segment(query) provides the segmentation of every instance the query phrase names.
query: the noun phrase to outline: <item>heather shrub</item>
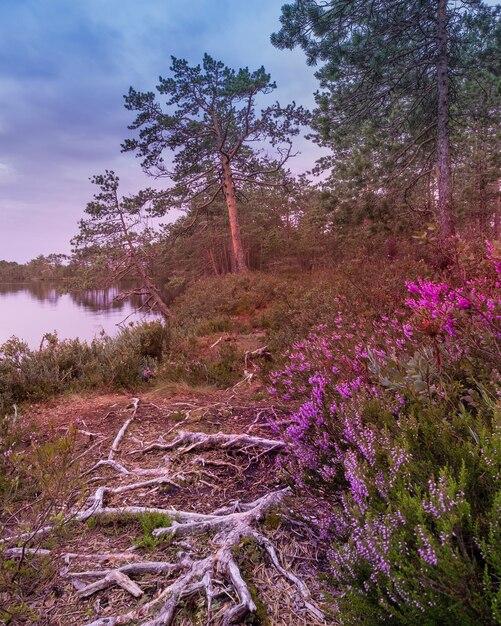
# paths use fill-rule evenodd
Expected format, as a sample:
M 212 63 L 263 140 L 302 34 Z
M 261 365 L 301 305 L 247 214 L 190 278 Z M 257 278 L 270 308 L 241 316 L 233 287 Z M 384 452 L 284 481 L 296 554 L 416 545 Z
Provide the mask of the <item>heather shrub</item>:
M 196 325 L 195 334 L 202 337 L 216 333 L 228 332 L 232 330 L 234 326 L 232 319 L 228 316 L 219 315 L 200 322 Z
M 282 279 L 265 274 L 253 273 L 244 275 L 231 274 L 223 277 L 206 278 L 193 283 L 173 304 L 172 308 L 175 318 L 173 325 L 173 331 L 176 337 L 184 337 L 192 333 L 201 334 L 206 330 L 210 332 L 229 329 L 231 317 L 246 316 L 253 315 L 267 306 L 281 290 L 283 283 Z M 204 328 L 207 323 L 209 327 Z
M 139 337 L 140 353 L 143 358 L 152 358 L 161 361 L 165 352 L 169 349 L 170 343 L 170 334 L 166 326 L 159 321 L 146 322 L 136 327 L 136 331 Z
M 238 382 L 243 377 L 244 355 L 233 342 L 223 342 L 213 350 L 202 353 L 194 347 L 176 352 L 175 358 L 167 359 L 158 371 L 158 377 L 174 382 L 181 382 L 194 386 L 213 386 L 223 389 L 230 387 Z
M 500 375 L 501 319 L 500 278 L 501 264 L 497 253 L 489 247 L 487 262 L 472 276 L 450 283 L 421 279 L 407 283 L 408 295 L 401 311 L 362 323 L 352 320 L 349 304 L 342 297 L 336 301 L 338 313 L 305 341 L 296 343 L 283 370 L 275 375 L 272 392 L 298 404 L 291 424 L 285 432 L 291 448 L 287 468 L 293 481 L 322 502 L 322 531 L 329 543 L 331 597 L 341 624 L 501 624 L 501 517 L 501 428 Z
M 264 329 L 273 355 L 277 358 L 297 340 L 305 336 L 313 326 L 330 321 L 337 298 L 342 298 L 350 309 L 353 320 L 365 318 L 379 314 L 387 314 L 395 309 L 395 303 L 401 301 L 406 288 L 401 277 L 413 278 L 419 275 L 427 275 L 430 271 L 424 262 L 407 255 L 403 255 L 394 261 L 380 256 L 356 259 L 346 259 L 337 268 L 304 273 L 282 272 L 274 275 L 256 272 L 242 276 L 232 275 L 202 279 L 192 284 L 172 305 L 174 316 L 172 323 L 173 345 L 177 346 L 191 336 L 202 336 L 220 332 L 239 332 L 239 324 L 246 324 L 248 329 Z

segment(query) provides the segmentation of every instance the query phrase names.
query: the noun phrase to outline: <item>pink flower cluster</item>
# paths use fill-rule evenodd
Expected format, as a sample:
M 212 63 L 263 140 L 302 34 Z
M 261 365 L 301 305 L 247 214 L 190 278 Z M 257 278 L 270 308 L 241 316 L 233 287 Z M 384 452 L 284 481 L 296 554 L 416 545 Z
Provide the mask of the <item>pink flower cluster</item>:
M 496 258 L 492 245 L 487 242 L 487 255 L 491 268 L 490 275 L 487 273 L 464 282 L 458 286 L 426 280 L 420 278 L 415 282 L 407 282 L 407 289 L 414 296 L 406 300 L 406 304 L 414 313 L 413 324 L 424 334 L 445 341 L 455 338 L 457 343 L 463 344 L 471 331 L 491 334 L 495 340 L 501 340 L 501 260 Z M 462 350 L 455 354 L 463 354 L 465 345 Z
M 501 308 L 500 276 L 501 262 L 494 259 L 494 252 L 490 248 L 489 257 L 494 274 L 474 278 L 456 287 L 446 283 L 422 279 L 406 284 L 411 297 L 406 300 L 407 312 L 397 311 L 390 317 L 383 317 L 363 327 L 352 321 L 348 307 L 335 313 L 332 327 L 319 329 L 302 342 L 295 344 L 282 371 L 274 374 L 272 393 L 299 404 L 284 435 L 290 444 L 290 456 L 287 467 L 295 483 L 324 501 L 329 534 L 333 538 L 331 558 L 334 576 L 355 575 L 362 563 L 370 570 L 369 580 L 376 584 L 381 577 L 392 577 L 390 548 L 399 542 L 403 552 L 410 550 L 421 559 L 422 567 L 435 567 L 438 563 L 436 540 L 431 536 L 424 523 L 414 523 L 410 528 L 402 511 L 392 508 L 392 493 L 407 488 L 413 458 L 398 437 L 400 415 L 407 402 L 415 402 L 423 392 L 427 401 L 445 396 L 439 385 L 419 378 L 419 362 L 428 360 L 430 340 L 437 357 L 436 372 L 450 363 L 453 367 L 464 357 L 472 361 L 479 352 L 495 359 L 499 351 Z M 418 497 L 420 516 L 440 528 L 440 522 L 464 504 L 464 494 L 442 476 L 430 479 Z M 405 602 L 405 591 L 394 580 L 391 584 L 396 597 Z

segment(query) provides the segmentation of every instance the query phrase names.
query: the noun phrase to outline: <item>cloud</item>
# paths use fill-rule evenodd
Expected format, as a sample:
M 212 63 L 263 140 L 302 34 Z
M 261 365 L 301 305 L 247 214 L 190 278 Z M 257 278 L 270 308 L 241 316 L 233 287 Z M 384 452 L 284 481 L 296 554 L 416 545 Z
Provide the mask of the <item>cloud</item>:
M 15 170 L 9 164 L 0 162 L 0 185 L 8 184 L 14 182 L 17 178 Z
M 269 44 L 270 33 L 278 27 L 282 0 L 254 0 L 251 4 L 230 0 L 148 0 L 141 3 L 135 0 L 0 0 L 2 11 L 0 26 L 0 165 L 0 230 L 0 257 L 23 261 L 42 253 L 67 251 L 86 203 L 94 192 L 87 178 L 107 168 L 116 169 L 127 192 L 150 184 L 133 156 L 120 154 L 120 144 L 127 135 L 133 115 L 123 107 L 123 96 L 131 85 L 140 90 L 152 90 L 157 83 L 159 75 L 168 75 L 171 55 L 187 59 L 191 64 L 200 62 L 205 51 L 233 67 L 248 66 L 252 70 L 264 64 L 279 86 L 273 97 L 284 103 L 294 100 L 311 105 L 315 81 L 300 52 L 280 52 Z M 291 166 L 298 172 L 313 163 L 312 149 L 307 147 L 308 154 Z

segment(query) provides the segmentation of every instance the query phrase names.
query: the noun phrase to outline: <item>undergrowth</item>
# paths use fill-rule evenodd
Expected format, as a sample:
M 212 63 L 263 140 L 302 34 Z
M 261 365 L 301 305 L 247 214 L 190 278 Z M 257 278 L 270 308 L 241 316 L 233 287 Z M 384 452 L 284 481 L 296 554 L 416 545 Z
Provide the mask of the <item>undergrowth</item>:
M 275 374 L 273 393 L 299 406 L 284 434 L 289 444 L 288 468 L 292 483 L 315 498 L 322 509 L 321 531 L 329 546 L 331 598 L 341 624 L 412 626 L 416 624 L 465 626 L 501 624 L 501 464 L 501 299 L 501 251 L 488 247 L 487 257 L 448 282 L 421 278 L 407 283 L 407 298 L 390 314 L 361 323 L 353 320 L 347 301 L 340 299 L 329 326 L 321 325 L 304 341 L 296 342 L 283 369 Z
M 185 383 L 191 386 L 231 387 L 244 377 L 244 352 L 268 344 L 273 360 L 259 361 L 259 369 L 263 375 L 282 361 L 283 355 L 293 342 L 307 335 L 312 327 L 320 323 L 329 323 L 337 299 L 342 296 L 352 308 L 353 319 L 357 319 L 390 311 L 402 293 L 402 282 L 395 279 L 396 275 L 412 278 L 418 273 L 427 273 L 423 264 L 405 256 L 396 261 L 372 259 L 369 273 L 366 259 L 351 261 L 351 265 L 309 274 L 273 274 L 257 273 L 203 279 L 192 284 L 172 305 L 173 317 L 168 324 L 152 322 L 124 327 L 115 338 L 103 335 L 88 343 L 77 340 L 60 340 L 56 334 L 49 333 L 45 335 L 38 350 L 30 349 L 26 343 L 14 337 L 0 346 L 0 411 L 9 411 L 15 403 L 41 401 L 59 394 L 87 390 L 135 389 L 146 383 L 168 381 Z M 380 281 L 376 284 L 372 279 L 372 272 L 378 272 Z
M 56 334 L 46 334 L 39 350 L 30 349 L 26 343 L 14 337 L 0 345 L 0 412 L 9 411 L 14 404 L 29 401 L 40 401 L 65 392 L 74 392 L 86 389 L 103 389 L 134 388 L 149 378 L 164 354 L 168 345 L 168 332 L 160 322 L 152 322 L 137 326 L 125 327 L 115 339 L 105 335 L 87 343 L 77 339 L 59 340 Z
M 0 543 L 0 621 L 6 624 L 34 624 L 34 612 L 31 604 L 41 593 L 50 594 L 52 589 L 51 585 L 56 573 L 53 559 L 24 549 L 36 550 L 52 546 L 65 534 L 67 524 L 66 515 L 72 505 L 78 503 L 81 494 L 78 465 L 72 462 L 75 432 L 70 431 L 64 436 L 56 436 L 52 433 L 40 433 L 34 424 L 27 423 L 16 411 L 9 415 L 0 415 L 0 525 L 8 535 L 24 534 L 17 544 L 22 554 L 12 557 L 6 554 L 4 546 Z M 54 526 L 51 532 L 37 535 L 37 530 L 48 525 Z

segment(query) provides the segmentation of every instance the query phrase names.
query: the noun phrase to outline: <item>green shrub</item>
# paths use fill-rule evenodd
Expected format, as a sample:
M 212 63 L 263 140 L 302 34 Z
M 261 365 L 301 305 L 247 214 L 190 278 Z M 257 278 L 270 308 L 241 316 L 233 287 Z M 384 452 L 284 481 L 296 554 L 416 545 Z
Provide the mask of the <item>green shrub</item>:
M 214 333 L 225 332 L 232 330 L 233 324 L 231 318 L 227 316 L 220 315 L 213 318 L 208 319 L 204 321 L 200 321 L 197 325 L 195 329 L 195 334 L 198 336 L 204 336 L 209 335 Z
M 208 385 L 224 389 L 236 384 L 243 375 L 244 358 L 242 352 L 231 342 L 223 342 L 213 351 L 203 354 L 197 353 L 195 349 L 177 353 L 175 360 L 167 360 L 158 371 L 158 377 L 174 382 L 184 382 L 193 386 L 201 386 Z
M 114 338 L 104 335 L 93 340 L 90 344 L 77 339 L 67 340 L 59 340 L 56 334 L 46 334 L 39 350 L 31 350 L 26 343 L 16 338 L 12 338 L 0 346 L 0 411 L 9 411 L 12 405 L 24 401 L 38 401 L 66 391 L 76 391 L 101 387 L 116 388 L 131 388 L 143 382 L 146 377 L 145 370 L 155 370 L 168 346 L 168 331 L 159 321 L 138 326 L 126 327 Z
M 148 549 L 153 549 L 157 547 L 159 543 L 163 541 L 162 537 L 157 538 L 152 535 L 153 531 L 158 528 L 166 528 L 172 526 L 172 521 L 169 516 L 158 513 L 146 513 L 141 515 L 139 519 L 141 527 L 143 531 L 143 535 L 136 541 L 135 546 Z
M 340 623 L 409 626 L 414 624 L 464 626 L 501 624 L 501 462 L 500 343 L 501 337 L 500 258 L 488 247 L 490 264 L 458 284 L 419 279 L 408 284 L 407 309 L 360 324 L 343 299 L 330 327 L 319 327 L 304 341 L 295 344 L 282 371 L 274 375 L 274 391 L 287 401 L 300 401 L 284 434 L 288 442 L 290 479 L 316 499 L 325 535 L 330 539 L 329 556 L 331 595 Z

